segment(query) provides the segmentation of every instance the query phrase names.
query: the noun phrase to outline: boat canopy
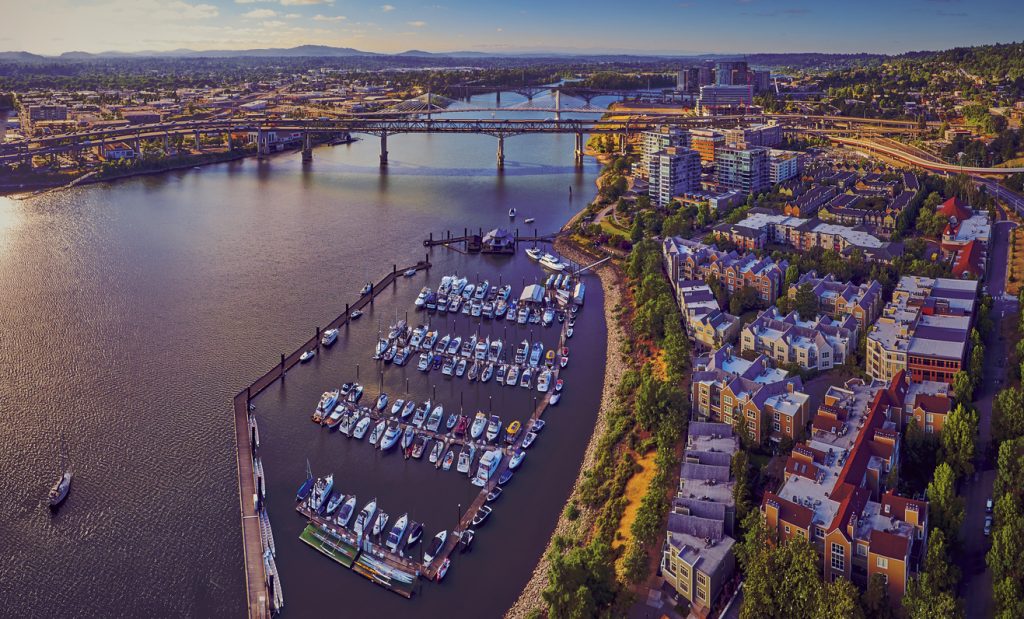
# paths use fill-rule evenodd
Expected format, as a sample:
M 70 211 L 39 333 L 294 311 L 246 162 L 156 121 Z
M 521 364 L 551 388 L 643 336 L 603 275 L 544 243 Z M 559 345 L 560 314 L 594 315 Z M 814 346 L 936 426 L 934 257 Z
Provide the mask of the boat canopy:
M 539 303 L 543 301 L 544 297 L 544 287 L 538 284 L 530 284 L 524 288 L 519 300 L 521 302 L 528 302 Z
M 578 282 L 576 286 L 574 291 L 573 302 L 579 305 L 583 305 L 585 291 L 585 287 L 583 282 Z

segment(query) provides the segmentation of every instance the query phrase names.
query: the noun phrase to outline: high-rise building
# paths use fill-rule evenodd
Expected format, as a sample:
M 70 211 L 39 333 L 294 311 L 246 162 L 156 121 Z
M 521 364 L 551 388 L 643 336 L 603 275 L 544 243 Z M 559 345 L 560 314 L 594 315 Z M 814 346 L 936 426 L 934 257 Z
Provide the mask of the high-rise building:
M 697 110 L 704 115 L 711 115 L 719 111 L 732 111 L 753 104 L 753 86 L 748 85 L 724 85 L 704 86 L 700 87 L 700 93 L 697 103 Z
M 726 143 L 735 144 L 742 148 L 746 148 L 754 146 L 774 147 L 781 144 L 783 136 L 782 127 L 774 122 L 725 130 Z
M 715 162 L 715 154 L 717 150 L 725 145 L 725 138 L 723 134 L 717 131 L 710 129 L 691 129 L 689 136 L 689 146 L 700 154 L 701 161 L 705 163 L 711 164 Z
M 721 188 L 734 189 L 747 193 L 756 193 L 766 190 L 769 186 L 769 172 L 768 150 L 760 147 L 745 149 L 727 147 L 716 151 L 716 181 Z
M 712 69 L 708 66 L 696 66 L 692 67 L 686 67 L 679 71 L 677 78 L 677 90 L 694 94 L 698 92 L 701 86 L 709 85 L 713 83 Z
M 642 177 L 648 176 L 651 159 L 653 155 L 667 148 L 674 147 L 687 147 L 689 143 L 689 137 L 687 132 L 676 127 L 662 126 L 655 130 L 643 132 L 643 146 L 640 158 L 640 164 L 637 169 Z
M 748 76 L 749 71 L 746 61 L 722 61 L 715 64 L 715 85 L 745 85 L 750 83 Z
M 674 196 L 689 192 L 696 191 L 700 186 L 700 178 L 701 170 L 699 154 L 694 150 L 682 147 L 670 147 L 651 155 L 648 172 L 649 188 L 649 195 L 653 204 L 660 206 L 667 206 Z
M 754 87 L 754 91 L 760 93 L 769 91 L 771 88 L 771 72 L 768 70 L 758 70 L 752 72 L 752 83 Z
M 801 169 L 801 160 L 800 153 L 791 151 L 777 150 L 770 150 L 769 155 L 769 180 L 772 185 L 777 184 L 796 177 L 799 173 Z

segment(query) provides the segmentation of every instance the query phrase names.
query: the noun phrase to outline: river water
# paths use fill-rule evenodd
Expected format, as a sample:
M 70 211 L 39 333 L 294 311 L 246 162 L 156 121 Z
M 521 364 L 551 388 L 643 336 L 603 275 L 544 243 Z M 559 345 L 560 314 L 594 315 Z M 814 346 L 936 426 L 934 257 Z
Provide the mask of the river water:
M 22 199 L 0 198 L 0 530 L 0 595 L 6 616 L 244 615 L 245 600 L 231 406 L 233 395 L 353 301 L 363 283 L 427 254 L 421 242 L 429 232 L 509 225 L 510 206 L 542 233 L 555 231 L 592 196 L 597 163 L 573 167 L 573 136 L 521 136 L 506 140 L 506 171 L 495 172 L 495 139 L 468 135 L 402 135 L 389 137 L 390 168 L 377 167 L 378 143 L 372 136 L 350 145 L 318 148 L 308 167 L 292 152 L 261 163 L 251 159 Z M 600 286 L 594 275 L 587 278 L 587 302 L 571 343 L 565 398 L 547 416 L 549 423 L 467 555 L 456 555 L 444 584 L 427 584 L 408 601 L 342 568 L 297 540 L 305 522 L 292 509 L 308 460 L 316 474 L 335 473 L 337 487 L 358 495 L 360 506 L 372 497 L 395 518 L 403 512 L 426 524 L 425 539 L 456 522 L 459 506 L 471 502 L 477 489 L 456 473 L 373 451 L 365 444 L 317 428 L 308 419 L 322 391 L 357 377 L 374 396 L 382 377 L 369 356 L 380 325 L 410 313 L 417 290 L 450 272 L 513 283 L 514 293 L 546 274 L 523 254 L 512 257 L 469 256 L 438 247 L 430 252 L 433 268 L 382 293 L 367 313 L 311 364 L 300 366 L 255 400 L 287 616 L 345 612 L 360 616 L 499 616 L 517 597 L 544 547 L 572 484 L 596 415 L 605 355 Z M 406 385 L 418 400 L 433 396 L 447 407 L 492 410 L 506 421 L 528 418 L 536 392 L 417 373 L 414 363 L 384 372 L 384 390 L 403 398 Z M 478 326 L 463 317 L 442 327 L 467 337 L 473 331 L 514 342 L 534 335 L 553 345 L 556 329 L 524 329 L 486 321 Z M 40 502 L 61 468 L 62 453 L 76 476 L 69 500 L 52 518 Z M 503 92 L 503 105 L 517 98 Z

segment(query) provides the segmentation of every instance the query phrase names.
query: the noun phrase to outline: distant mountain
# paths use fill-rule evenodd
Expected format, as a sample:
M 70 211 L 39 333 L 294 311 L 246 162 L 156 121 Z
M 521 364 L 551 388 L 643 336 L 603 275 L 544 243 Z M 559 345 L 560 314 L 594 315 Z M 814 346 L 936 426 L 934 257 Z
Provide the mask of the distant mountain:
M 19 62 L 44 62 L 51 59 L 46 57 L 22 51 L 11 51 L 7 52 L 0 52 L 0 61 Z

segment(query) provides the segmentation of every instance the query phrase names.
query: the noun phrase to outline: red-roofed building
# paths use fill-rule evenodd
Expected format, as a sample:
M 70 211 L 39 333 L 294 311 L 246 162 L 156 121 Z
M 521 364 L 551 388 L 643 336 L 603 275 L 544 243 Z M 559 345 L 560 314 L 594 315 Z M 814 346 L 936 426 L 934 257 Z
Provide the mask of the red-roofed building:
M 984 276 L 987 266 L 987 249 L 984 243 L 978 240 L 971 240 L 954 253 L 951 269 L 953 275 L 962 279 L 973 278 L 980 279 Z
M 959 220 L 964 220 L 970 217 L 974 214 L 971 208 L 962 202 L 956 197 L 952 197 L 941 204 L 936 210 L 937 214 L 944 216 L 946 218 L 955 217 Z

